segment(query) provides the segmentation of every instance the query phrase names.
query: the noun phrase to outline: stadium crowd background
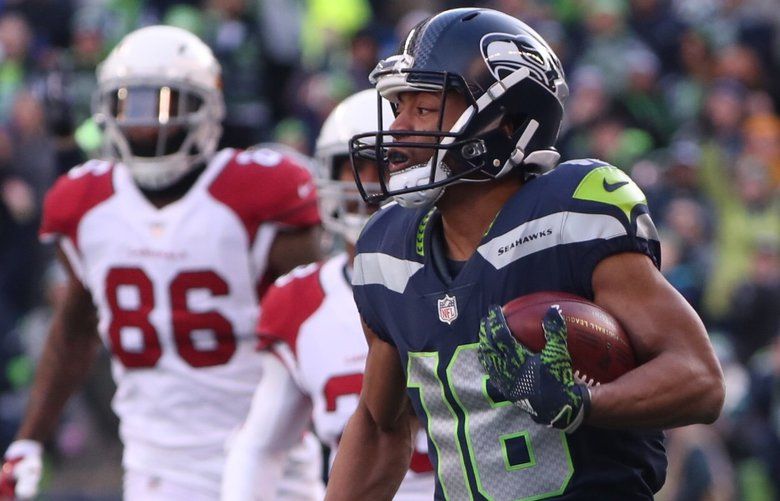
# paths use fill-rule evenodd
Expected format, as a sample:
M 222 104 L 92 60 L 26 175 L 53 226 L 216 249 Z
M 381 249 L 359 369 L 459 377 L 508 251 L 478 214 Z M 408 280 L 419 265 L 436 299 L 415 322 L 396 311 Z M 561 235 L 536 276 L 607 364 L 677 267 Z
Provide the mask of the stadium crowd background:
M 124 34 L 139 26 L 161 22 L 185 27 L 199 35 L 213 48 L 222 65 L 227 108 L 223 146 L 245 147 L 263 141 L 278 141 L 310 154 L 322 120 L 343 97 L 368 86 L 367 75 L 379 58 L 395 50 L 401 35 L 431 12 L 451 7 L 480 5 L 500 9 L 527 22 L 549 41 L 564 63 L 571 91 L 559 146 L 564 158 L 593 157 L 604 159 L 629 172 L 645 192 L 663 242 L 663 272 L 704 318 L 726 373 L 727 397 L 724 413 L 716 424 L 668 431 L 669 477 L 660 500 L 780 500 L 780 114 L 780 7 L 776 0 L 505 0 L 478 2 L 422 0 L 149 0 L 0 0 L 0 451 L 4 450 L 16 431 L 53 307 L 62 295 L 63 272 L 52 265 L 52 251 L 36 243 L 42 198 L 57 176 L 85 159 L 100 155 L 100 130 L 89 120 L 95 66 Z M 118 499 L 121 474 L 114 419 L 108 406 L 112 388 L 105 355 L 86 390 L 70 404 L 65 420 L 47 448 L 46 499 Z

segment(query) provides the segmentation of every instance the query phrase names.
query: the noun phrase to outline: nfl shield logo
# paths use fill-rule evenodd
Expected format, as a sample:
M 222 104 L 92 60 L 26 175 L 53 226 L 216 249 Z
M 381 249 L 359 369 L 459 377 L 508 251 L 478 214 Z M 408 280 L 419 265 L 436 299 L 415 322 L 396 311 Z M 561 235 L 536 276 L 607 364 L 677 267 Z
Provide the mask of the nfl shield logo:
M 438 299 L 438 309 L 440 321 L 450 324 L 457 318 L 458 314 L 456 298 L 452 296 L 446 295 L 443 299 Z

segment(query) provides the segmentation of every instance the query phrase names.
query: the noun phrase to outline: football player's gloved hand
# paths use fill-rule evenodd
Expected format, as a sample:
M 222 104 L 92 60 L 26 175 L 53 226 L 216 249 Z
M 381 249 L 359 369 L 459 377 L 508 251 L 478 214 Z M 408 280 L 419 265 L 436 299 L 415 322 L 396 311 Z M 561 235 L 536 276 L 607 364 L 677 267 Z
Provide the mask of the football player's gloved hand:
M 37 495 L 42 473 L 42 459 L 43 449 L 41 443 L 33 440 L 16 440 L 10 444 L 5 454 L 0 475 L 0 500 L 13 499 L 23 500 L 32 498 Z
M 491 306 L 480 325 L 478 356 L 494 387 L 506 398 L 530 414 L 534 421 L 570 433 L 577 429 L 585 418 L 590 406 L 590 393 L 588 387 L 574 381 L 571 357 L 568 351 L 566 325 L 559 307 L 555 304 L 547 312 L 542 322 L 546 343 L 542 351 L 538 353 L 531 352 L 511 334 L 500 306 Z

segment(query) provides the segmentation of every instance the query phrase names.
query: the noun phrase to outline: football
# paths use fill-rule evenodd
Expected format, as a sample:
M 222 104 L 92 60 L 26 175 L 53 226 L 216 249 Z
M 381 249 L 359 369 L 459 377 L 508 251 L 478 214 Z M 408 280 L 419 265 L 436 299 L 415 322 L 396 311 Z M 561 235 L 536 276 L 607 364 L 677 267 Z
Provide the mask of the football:
M 504 314 L 509 327 L 515 338 L 531 350 L 537 352 L 541 351 L 546 343 L 541 321 L 551 305 L 559 305 L 567 325 L 568 347 L 572 359 L 575 376 L 589 385 L 593 385 L 612 381 L 636 366 L 635 355 L 625 331 L 613 316 L 598 306 L 584 298 L 571 294 L 560 292 L 540 292 L 519 297 L 507 303 L 503 308 Z

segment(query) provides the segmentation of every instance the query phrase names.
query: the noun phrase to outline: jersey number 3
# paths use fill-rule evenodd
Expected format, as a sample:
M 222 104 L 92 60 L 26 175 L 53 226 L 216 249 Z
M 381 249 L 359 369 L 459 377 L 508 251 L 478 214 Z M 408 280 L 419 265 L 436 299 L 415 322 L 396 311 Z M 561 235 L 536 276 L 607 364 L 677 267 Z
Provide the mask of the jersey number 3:
M 229 291 L 228 283 L 213 271 L 188 271 L 177 274 L 169 286 L 170 305 L 173 339 L 177 351 L 181 358 L 193 367 L 208 367 L 227 363 L 236 350 L 236 341 L 231 324 L 224 316 L 215 311 L 191 311 L 187 302 L 188 291 L 205 290 L 215 296 L 226 296 Z M 111 319 L 108 331 L 112 351 L 126 368 L 154 367 L 163 353 L 159 336 L 149 317 L 156 304 L 152 280 L 139 268 L 112 268 L 106 278 L 106 296 L 111 313 Z M 122 333 L 123 329 L 133 329 L 141 335 L 139 349 L 131 350 L 122 345 Z M 120 304 L 120 291 L 125 288 L 134 289 L 137 299 L 132 306 Z

